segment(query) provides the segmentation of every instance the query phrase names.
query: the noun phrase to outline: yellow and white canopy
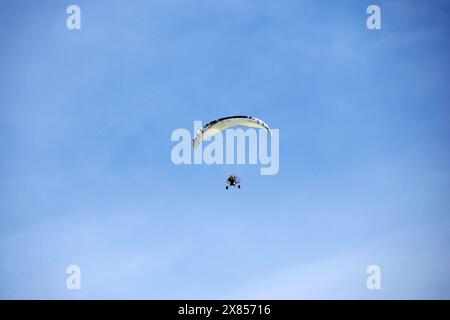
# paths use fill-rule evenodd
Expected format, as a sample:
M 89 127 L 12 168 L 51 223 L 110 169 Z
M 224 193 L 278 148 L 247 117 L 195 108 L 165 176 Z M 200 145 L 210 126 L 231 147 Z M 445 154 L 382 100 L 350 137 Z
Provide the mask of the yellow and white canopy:
M 208 138 L 217 134 L 226 129 L 237 126 L 241 126 L 258 128 L 265 129 L 271 134 L 269 126 L 261 120 L 250 116 L 232 116 L 218 119 L 208 123 L 202 129 L 198 131 L 193 141 L 193 145 L 194 149 L 200 144 L 203 139 Z

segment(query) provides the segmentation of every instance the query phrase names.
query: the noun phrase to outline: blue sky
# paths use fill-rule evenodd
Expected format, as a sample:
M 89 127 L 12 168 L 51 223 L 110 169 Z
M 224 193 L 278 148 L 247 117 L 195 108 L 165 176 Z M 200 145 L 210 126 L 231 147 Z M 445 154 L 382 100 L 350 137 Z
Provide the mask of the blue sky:
M 58 1 L 3 1 L 0 17 L 0 298 L 112 299 L 285 298 L 358 298 L 367 299 L 450 298 L 450 162 L 450 92 L 448 88 L 450 69 L 450 5 L 445 1 L 224 1 Z M 219 117 L 242 114 L 257 116 L 280 131 L 280 172 L 274 176 L 259 176 L 259 166 L 175 166 L 170 160 L 172 130 L 192 127 L 194 120 L 210 121 Z M 66 27 L 66 7 L 74 2 L 81 7 L 82 30 L 69 31 Z M 382 31 L 366 29 L 367 5 L 379 4 L 382 15 Z M 381 266 L 382 290 L 366 289 L 366 267 L 372 264 Z M 66 266 L 73 264 L 81 266 L 81 291 L 66 289 Z M 226 175 L 235 171 L 242 179 L 243 189 L 224 191 Z

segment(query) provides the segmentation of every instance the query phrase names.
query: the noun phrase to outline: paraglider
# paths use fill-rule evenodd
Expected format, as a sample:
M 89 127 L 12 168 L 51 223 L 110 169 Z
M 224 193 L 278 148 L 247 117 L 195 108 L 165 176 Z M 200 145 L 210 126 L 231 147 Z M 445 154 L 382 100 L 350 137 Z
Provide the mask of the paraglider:
M 233 116 L 231 117 L 226 117 L 215 120 L 208 123 L 199 130 L 197 132 L 195 136 L 192 141 L 193 150 L 195 149 L 201 144 L 203 140 L 209 138 L 218 134 L 227 129 L 239 126 L 249 127 L 267 130 L 270 136 L 272 134 L 271 130 L 266 123 L 259 119 L 251 116 Z M 240 178 L 235 175 L 229 175 L 226 182 L 226 187 L 227 191 L 230 187 L 236 187 L 240 190 Z
M 226 187 L 227 191 L 231 186 L 235 187 L 237 186 L 240 190 L 240 178 L 235 175 L 230 175 L 227 179 L 227 183 Z

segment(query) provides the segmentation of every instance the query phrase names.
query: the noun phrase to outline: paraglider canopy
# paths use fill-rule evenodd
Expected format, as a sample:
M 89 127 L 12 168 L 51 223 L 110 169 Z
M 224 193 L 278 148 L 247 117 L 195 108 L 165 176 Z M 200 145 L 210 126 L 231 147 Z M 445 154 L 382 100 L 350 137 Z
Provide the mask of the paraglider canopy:
M 271 134 L 269 126 L 261 120 L 250 116 L 232 116 L 218 119 L 208 123 L 198 132 L 193 140 L 193 145 L 194 149 L 200 144 L 203 139 L 210 137 L 217 134 L 226 129 L 237 126 L 241 126 L 258 128 L 265 129 Z

